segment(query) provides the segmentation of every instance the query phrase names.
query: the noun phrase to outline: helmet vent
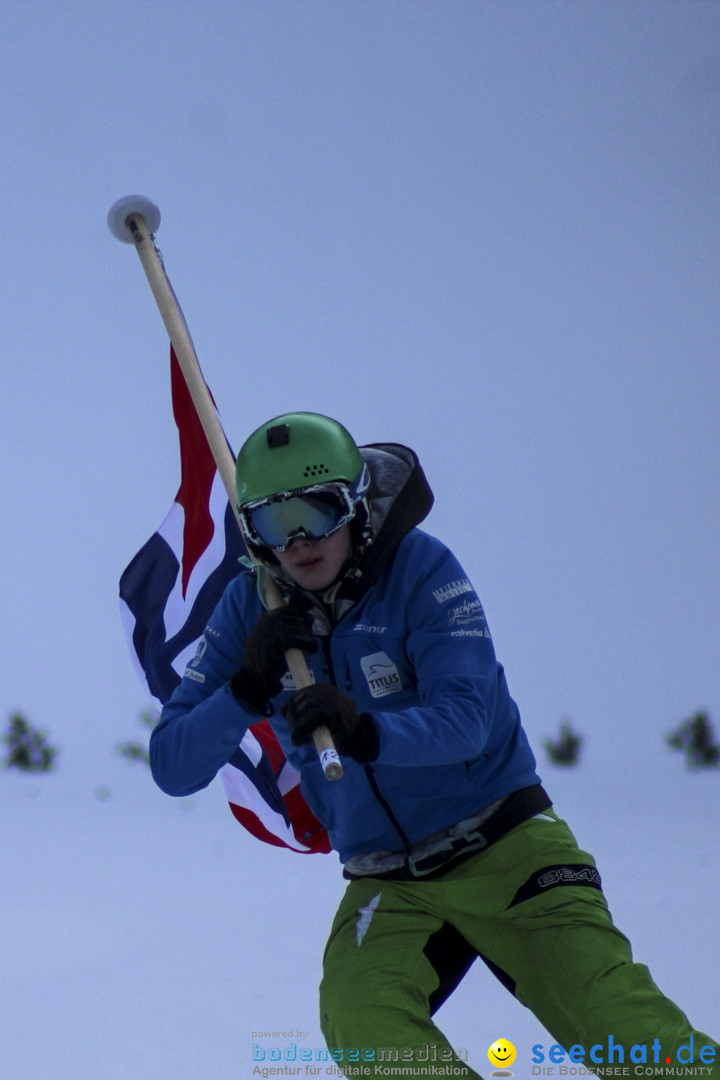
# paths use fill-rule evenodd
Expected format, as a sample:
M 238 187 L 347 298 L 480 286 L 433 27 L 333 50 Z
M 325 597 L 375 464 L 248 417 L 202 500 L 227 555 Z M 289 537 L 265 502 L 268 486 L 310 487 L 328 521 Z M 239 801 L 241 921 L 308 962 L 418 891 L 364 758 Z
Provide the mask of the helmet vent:
M 289 444 L 289 426 L 286 424 L 280 424 L 270 427 L 267 431 L 267 445 L 271 449 Z
M 329 469 L 323 464 L 314 464 L 312 465 L 307 465 L 305 469 L 304 476 L 306 478 L 314 478 L 320 475 L 327 474 L 329 473 Z

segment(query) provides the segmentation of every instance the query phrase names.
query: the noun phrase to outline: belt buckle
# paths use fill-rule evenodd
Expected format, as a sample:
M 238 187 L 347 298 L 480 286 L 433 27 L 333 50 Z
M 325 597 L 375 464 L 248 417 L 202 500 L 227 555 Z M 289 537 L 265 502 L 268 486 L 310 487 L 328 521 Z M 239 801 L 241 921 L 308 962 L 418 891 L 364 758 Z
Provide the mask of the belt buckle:
M 474 831 L 457 837 L 435 854 L 417 860 L 410 854 L 406 860 L 406 867 L 410 875 L 414 878 L 427 876 L 450 861 L 458 854 L 471 847 L 475 850 L 484 850 L 488 845 L 487 837 L 480 831 Z

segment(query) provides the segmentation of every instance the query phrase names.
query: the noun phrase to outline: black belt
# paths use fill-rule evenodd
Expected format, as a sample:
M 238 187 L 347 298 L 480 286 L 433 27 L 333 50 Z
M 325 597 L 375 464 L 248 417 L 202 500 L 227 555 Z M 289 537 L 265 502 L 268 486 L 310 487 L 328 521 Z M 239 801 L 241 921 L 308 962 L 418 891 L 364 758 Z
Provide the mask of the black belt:
M 368 876 L 379 879 L 406 880 L 426 879 L 445 870 L 448 863 L 462 860 L 488 848 L 521 823 L 552 806 L 552 802 L 540 784 L 518 790 L 507 797 L 497 811 L 479 826 L 469 829 L 467 833 L 448 839 L 448 843 L 435 853 L 416 859 L 408 852 L 402 866 L 387 871 L 369 875 L 355 875 L 345 869 L 344 873 L 345 878 L 354 879 Z

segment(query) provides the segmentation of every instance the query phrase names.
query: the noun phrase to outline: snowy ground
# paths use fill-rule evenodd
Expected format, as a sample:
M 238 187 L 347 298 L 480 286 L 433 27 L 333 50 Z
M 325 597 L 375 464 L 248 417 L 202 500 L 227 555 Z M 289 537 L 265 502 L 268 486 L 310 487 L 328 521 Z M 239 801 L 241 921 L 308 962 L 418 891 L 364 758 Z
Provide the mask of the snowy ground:
M 13 1080 L 252 1080 L 252 1043 L 283 1049 L 291 1039 L 264 1037 L 261 1032 L 303 1032 L 305 1046 L 323 1047 L 316 1015 L 316 992 L 324 937 L 343 886 L 334 855 L 306 857 L 277 851 L 253 841 L 231 818 L 218 785 L 188 800 L 170 800 L 155 789 L 145 768 L 116 759 L 95 782 L 84 784 L 59 772 L 35 779 L 10 773 L 0 776 L 3 856 L 0 872 L 2 977 L 0 1078 Z M 696 1026 L 719 1038 L 720 969 L 717 963 L 720 850 L 718 846 L 719 773 L 688 773 L 680 756 L 661 748 L 639 761 L 573 769 L 543 768 L 545 782 L 582 844 L 597 856 L 616 921 L 632 937 L 637 958 L 648 962 L 658 983 L 688 1012 Z M 551 1042 L 540 1025 L 477 965 L 438 1017 L 455 1048 L 467 1049 L 471 1062 L 487 1076 L 487 1047 L 501 1036 L 517 1045 L 516 1078 L 530 1077 L 531 1045 Z

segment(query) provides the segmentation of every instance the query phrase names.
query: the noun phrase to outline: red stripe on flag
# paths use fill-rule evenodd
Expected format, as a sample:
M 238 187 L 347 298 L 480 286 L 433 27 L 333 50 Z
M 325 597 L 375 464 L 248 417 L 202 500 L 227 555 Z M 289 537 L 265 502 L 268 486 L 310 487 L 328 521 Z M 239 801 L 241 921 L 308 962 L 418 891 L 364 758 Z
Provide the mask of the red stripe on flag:
M 282 796 L 285 804 L 295 838 L 313 853 L 328 853 L 331 849 L 326 830 L 309 808 L 300 790 L 298 777 L 298 785 L 284 792 Z M 262 747 L 269 761 L 276 779 L 287 762 L 276 736 L 267 718 L 263 718 L 249 729 Z M 236 817 L 249 827 L 238 812 L 238 806 L 229 803 Z
M 184 525 L 182 567 L 182 593 L 184 598 L 192 571 L 213 538 L 214 526 L 210 511 L 210 497 L 216 466 L 208 443 L 174 351 L 171 346 L 171 387 L 173 411 L 180 437 L 181 483 L 175 501 L 184 508 Z

